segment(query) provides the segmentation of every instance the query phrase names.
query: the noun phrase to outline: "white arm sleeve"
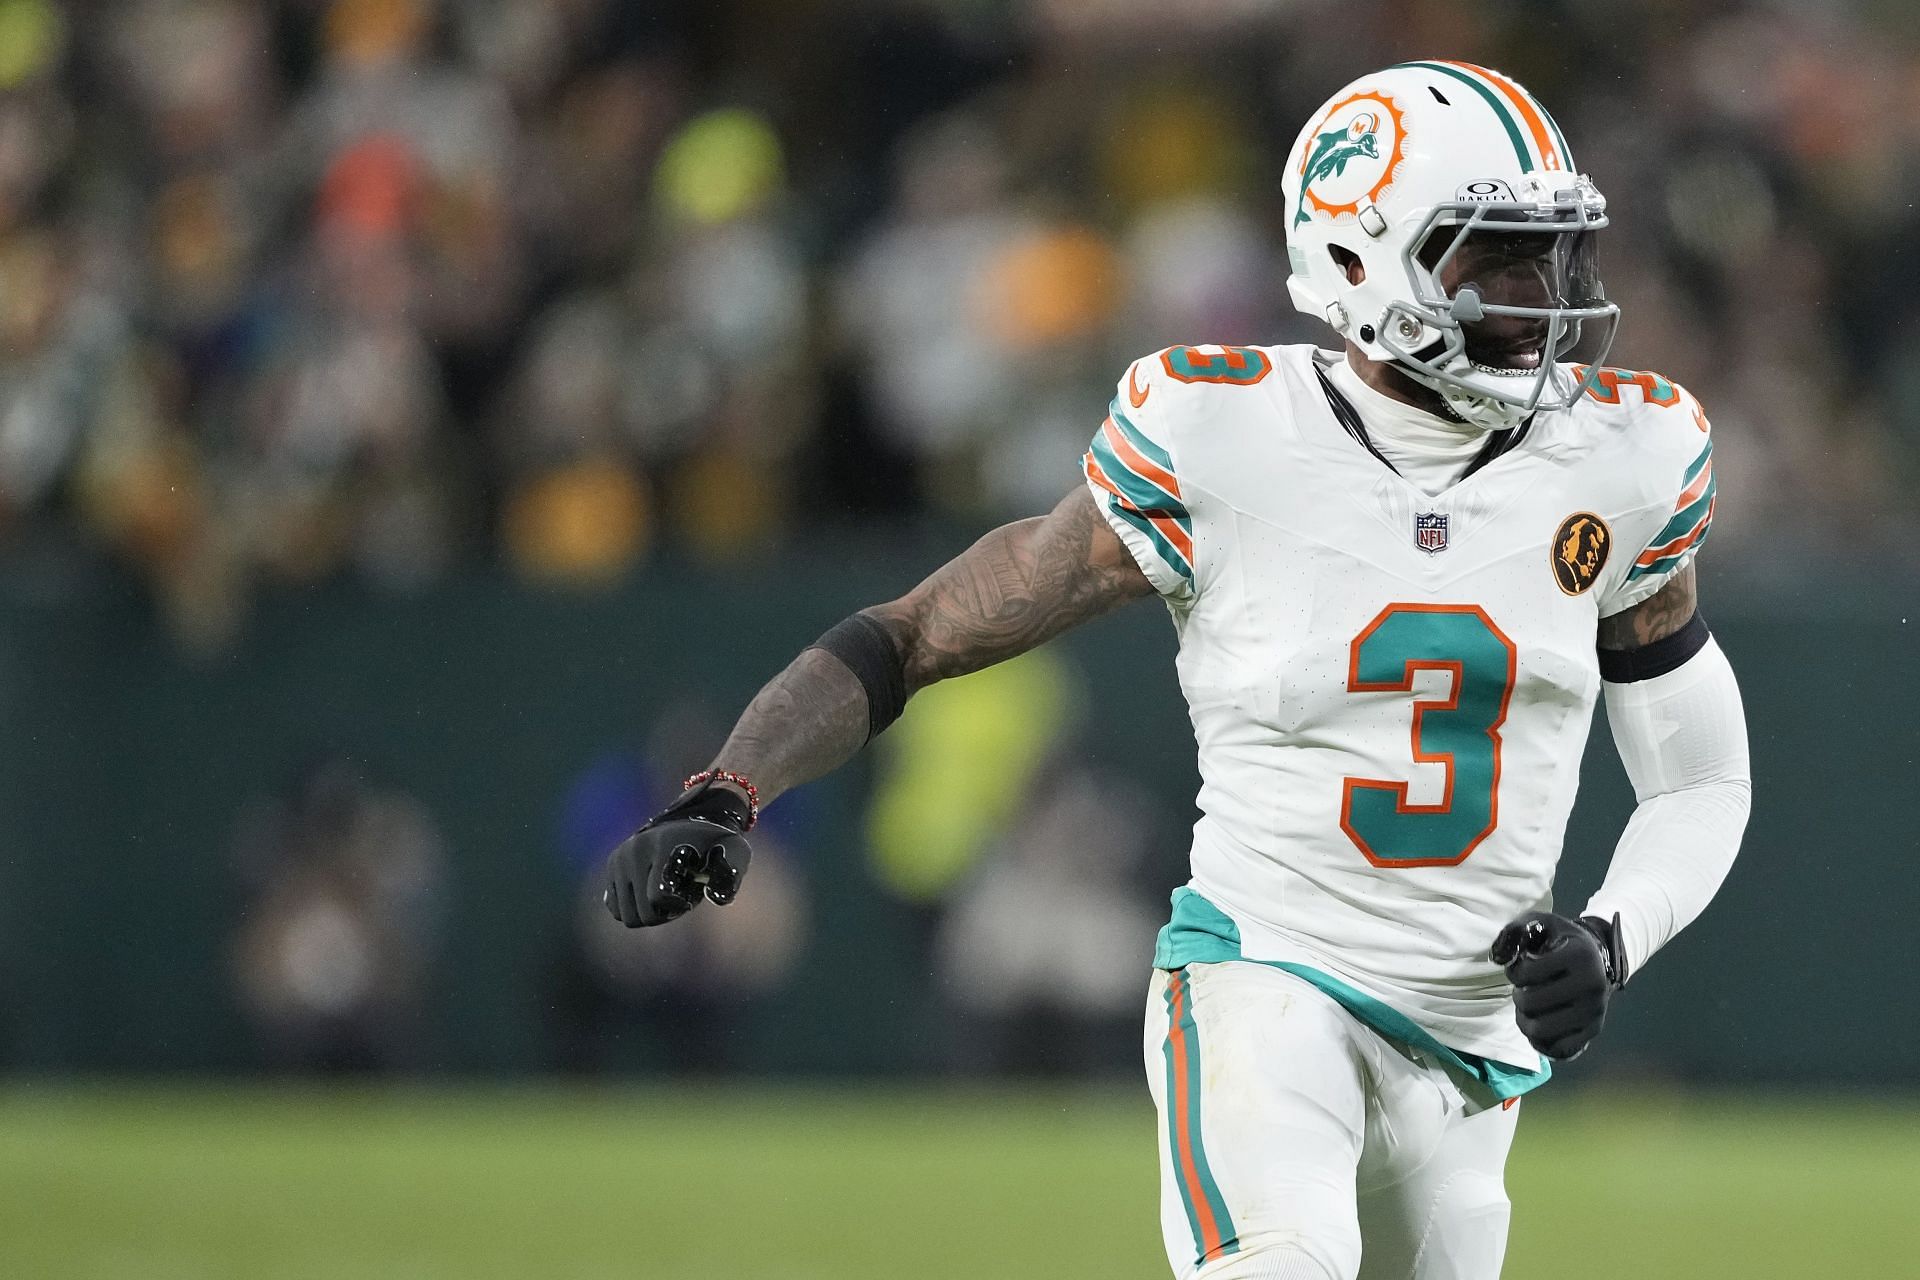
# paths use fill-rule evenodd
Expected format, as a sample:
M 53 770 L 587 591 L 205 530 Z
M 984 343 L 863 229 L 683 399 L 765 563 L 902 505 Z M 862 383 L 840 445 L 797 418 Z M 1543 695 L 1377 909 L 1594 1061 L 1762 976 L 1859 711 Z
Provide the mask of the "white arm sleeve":
M 1608 919 L 1619 914 L 1629 977 L 1705 908 L 1731 869 L 1748 818 L 1751 788 L 1748 748 L 1741 698 L 1731 667 L 1711 637 L 1704 647 L 1675 670 L 1644 681 L 1605 684 L 1606 706 L 1616 746 L 1639 802 L 1615 851 L 1603 884 L 1583 913 Z

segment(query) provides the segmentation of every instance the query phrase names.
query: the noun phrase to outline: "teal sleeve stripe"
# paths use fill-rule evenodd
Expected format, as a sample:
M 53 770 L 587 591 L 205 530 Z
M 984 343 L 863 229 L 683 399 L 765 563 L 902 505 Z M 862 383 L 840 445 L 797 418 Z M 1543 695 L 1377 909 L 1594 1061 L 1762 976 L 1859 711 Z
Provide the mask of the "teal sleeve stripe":
M 1693 542 L 1680 551 L 1644 566 L 1637 564 L 1628 572 L 1627 581 L 1631 582 L 1645 576 L 1665 574 L 1675 569 L 1696 553 L 1710 537 L 1711 527 L 1710 523 Z
M 1091 449 L 1101 469 L 1135 506 L 1144 512 L 1167 515 L 1173 518 L 1191 534 L 1191 517 L 1183 503 L 1158 485 L 1127 468 L 1100 432 L 1094 437 Z
M 1647 543 L 1648 547 L 1660 547 L 1689 533 L 1700 520 L 1706 516 L 1717 491 L 1717 476 L 1708 480 L 1707 486 L 1695 501 L 1674 514 L 1655 536 Z
M 1512 143 L 1523 172 L 1533 172 L 1537 167 L 1530 155 L 1518 123 L 1509 110 L 1493 90 L 1465 72 L 1439 64 L 1427 62 L 1398 63 L 1395 69 L 1412 67 L 1429 70 L 1450 76 L 1474 89 L 1494 111 L 1504 127 Z
M 1673 529 L 1672 537 L 1681 536 L 1707 515 L 1717 492 L 1717 476 L 1710 476 L 1704 489 L 1698 498 L 1673 516 L 1668 523 L 1668 527 Z
M 1710 512 L 1717 492 L 1717 476 L 1710 476 L 1700 496 L 1686 507 L 1674 513 L 1647 544 L 1649 548 L 1664 546 L 1686 535 Z M 1625 579 L 1630 582 L 1646 576 L 1666 573 L 1694 552 L 1705 540 L 1707 530 L 1703 530 L 1700 538 L 1687 548 L 1647 565 L 1633 564 Z M 1710 440 L 1684 472 L 1681 488 L 1688 488 L 1709 464 L 1712 450 Z
M 1116 426 L 1132 445 L 1151 461 L 1171 474 L 1178 474 L 1171 455 L 1133 424 L 1122 412 L 1120 402 L 1117 397 L 1110 404 L 1109 413 Z
M 1707 465 L 1711 457 L 1712 448 L 1710 439 L 1700 453 L 1688 467 L 1683 475 L 1681 487 L 1683 492 Z
M 1117 517 L 1133 527 L 1148 541 L 1161 560 L 1190 584 L 1194 582 L 1194 574 L 1191 566 L 1181 554 L 1154 526 L 1147 518 L 1122 506 L 1112 495 L 1107 494 L 1108 509 Z

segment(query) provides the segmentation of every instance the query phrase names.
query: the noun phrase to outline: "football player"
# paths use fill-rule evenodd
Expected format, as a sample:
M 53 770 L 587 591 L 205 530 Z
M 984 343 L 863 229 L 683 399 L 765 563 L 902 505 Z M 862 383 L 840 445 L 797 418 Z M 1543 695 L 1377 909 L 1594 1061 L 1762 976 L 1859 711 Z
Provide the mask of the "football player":
M 1306 122 L 1284 170 L 1292 300 L 1342 337 L 1345 348 L 1180 346 L 1140 359 L 1125 371 L 1072 490 L 1048 515 L 997 528 L 902 598 L 857 612 L 821 637 L 755 697 L 712 767 L 611 857 L 607 904 L 628 925 L 655 925 L 739 891 L 758 806 L 846 760 L 897 717 L 916 689 L 1008 658 L 1134 599 L 1158 594 L 1173 617 L 1202 776 L 1191 868 L 1157 944 L 1144 1053 L 1161 1124 L 1162 1230 L 1174 1274 L 1208 1280 L 1487 1279 L 1499 1275 L 1509 1216 L 1502 1175 L 1522 1095 L 1595 1040 L 1613 997 L 1713 896 L 1734 858 L 1750 805 L 1744 721 L 1734 676 L 1698 612 L 1693 562 L 1710 529 L 1716 496 L 1708 419 L 1692 395 L 1659 374 L 1568 362 L 1576 341 L 1604 351 L 1617 316 L 1594 267 L 1607 207 L 1547 111 L 1509 76 L 1467 63 L 1406 62 L 1348 84 Z M 1579 913 L 1556 912 L 1550 892 L 1595 703 L 1604 691 L 1615 741 L 1639 800 L 1600 889 Z

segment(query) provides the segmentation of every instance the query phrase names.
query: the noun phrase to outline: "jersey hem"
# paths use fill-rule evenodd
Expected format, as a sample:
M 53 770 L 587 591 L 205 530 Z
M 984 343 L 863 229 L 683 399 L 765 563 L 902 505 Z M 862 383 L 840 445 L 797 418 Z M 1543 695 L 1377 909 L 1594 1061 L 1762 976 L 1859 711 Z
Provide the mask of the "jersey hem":
M 1290 961 L 1250 959 L 1243 954 L 1238 925 L 1196 889 L 1184 885 L 1172 894 L 1172 917 L 1157 937 L 1153 965 L 1170 973 L 1195 963 L 1252 962 L 1285 971 L 1312 984 L 1375 1033 L 1392 1042 L 1434 1056 L 1485 1086 L 1498 1100 L 1514 1099 L 1546 1083 L 1552 1076 L 1552 1066 L 1542 1057 L 1538 1070 L 1531 1070 L 1445 1045 L 1406 1014 L 1311 965 Z

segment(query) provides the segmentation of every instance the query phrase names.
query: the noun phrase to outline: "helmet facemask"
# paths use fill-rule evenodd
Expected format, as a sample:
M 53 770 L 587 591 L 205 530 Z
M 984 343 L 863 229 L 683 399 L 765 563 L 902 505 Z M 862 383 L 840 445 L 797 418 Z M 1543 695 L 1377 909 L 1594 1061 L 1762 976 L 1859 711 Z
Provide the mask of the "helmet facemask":
M 1379 344 L 1406 374 L 1437 392 L 1460 418 L 1488 429 L 1512 429 L 1534 413 L 1568 408 L 1583 392 L 1593 375 L 1576 380 L 1557 364 L 1585 339 L 1594 353 L 1588 365 L 1597 369 L 1610 348 L 1619 317 L 1618 306 L 1606 300 L 1597 272 L 1596 233 L 1607 225 L 1604 201 L 1586 180 L 1539 203 L 1458 201 L 1434 205 L 1420 229 L 1406 240 L 1400 257 L 1411 284 L 1412 301 L 1390 302 L 1379 329 Z M 1451 293 L 1442 284 L 1448 268 L 1468 245 L 1500 245 L 1496 255 L 1539 263 L 1529 286 L 1544 298 L 1512 301 L 1510 289 L 1466 279 Z

